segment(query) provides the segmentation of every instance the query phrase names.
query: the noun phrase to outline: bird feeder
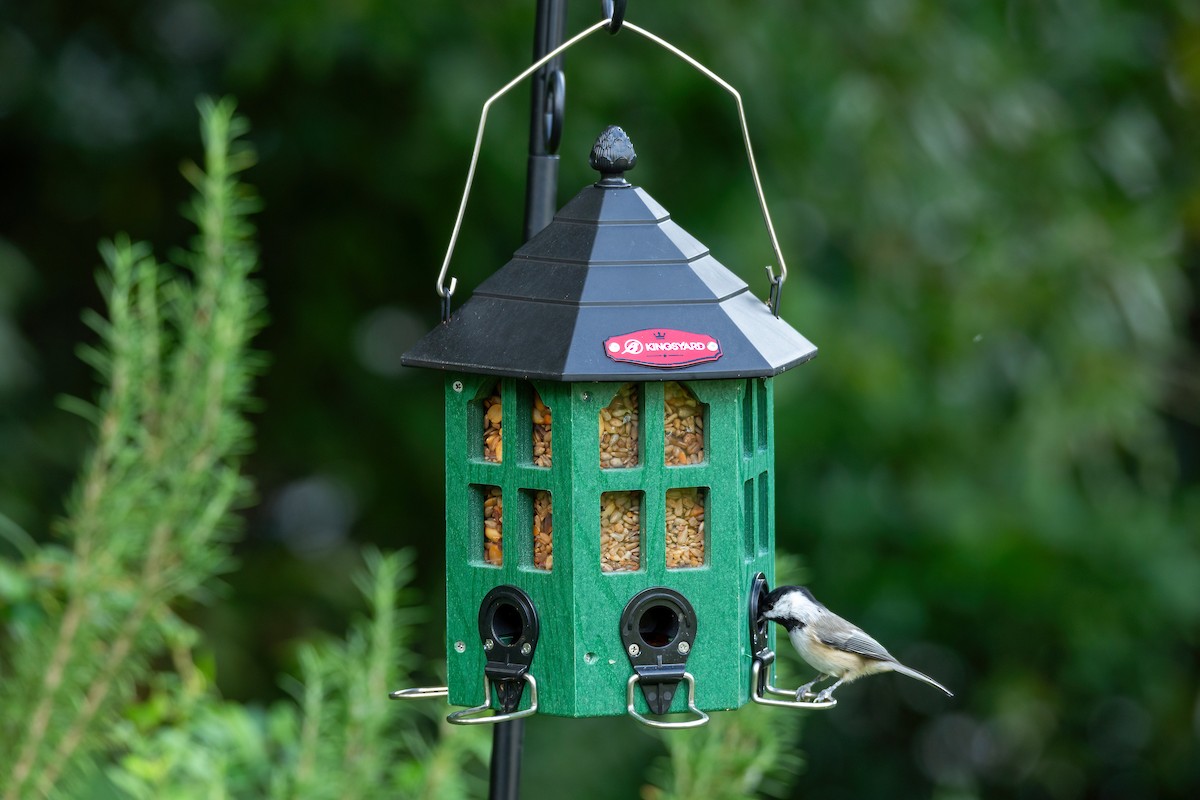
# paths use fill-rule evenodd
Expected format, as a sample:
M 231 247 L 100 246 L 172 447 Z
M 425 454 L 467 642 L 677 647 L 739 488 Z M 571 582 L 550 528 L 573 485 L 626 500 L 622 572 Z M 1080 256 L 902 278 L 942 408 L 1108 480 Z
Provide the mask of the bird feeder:
M 553 221 L 476 288 L 471 298 L 404 355 L 403 363 L 445 372 L 447 663 L 449 703 L 472 708 L 451 716 L 465 722 L 494 707 L 493 721 L 537 712 L 570 718 L 630 714 L 653 725 L 667 712 L 691 712 L 684 725 L 701 723 L 707 711 L 737 708 L 752 699 L 765 643 L 746 618 L 766 580 L 773 581 L 775 481 L 772 379 L 815 355 L 816 347 L 773 312 L 777 307 L 760 299 L 646 192 L 625 179 L 638 159 L 625 132 L 612 126 L 601 134 L 589 156 L 600 177 L 559 210 Z

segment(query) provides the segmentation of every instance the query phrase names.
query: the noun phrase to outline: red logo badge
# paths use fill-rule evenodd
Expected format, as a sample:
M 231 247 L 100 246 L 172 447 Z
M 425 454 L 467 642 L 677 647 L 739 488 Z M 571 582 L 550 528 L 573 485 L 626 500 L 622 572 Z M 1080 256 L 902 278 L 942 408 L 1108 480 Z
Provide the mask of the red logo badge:
M 657 368 L 675 368 L 689 366 L 719 359 L 722 354 L 719 343 L 716 339 L 708 335 L 663 328 L 652 328 L 612 337 L 604 341 L 604 352 L 610 359 Z

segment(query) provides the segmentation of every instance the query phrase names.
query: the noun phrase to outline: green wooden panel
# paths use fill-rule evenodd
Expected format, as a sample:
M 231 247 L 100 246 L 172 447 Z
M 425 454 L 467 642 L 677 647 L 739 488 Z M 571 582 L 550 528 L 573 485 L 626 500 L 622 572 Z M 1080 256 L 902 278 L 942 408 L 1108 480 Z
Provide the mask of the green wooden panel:
M 542 630 L 531 671 L 538 681 L 541 712 L 574 717 L 625 714 L 625 684 L 632 671 L 618 632 L 620 614 L 632 596 L 651 586 L 667 586 L 687 596 L 697 614 L 697 636 L 687 664 L 696 679 L 696 705 L 706 710 L 734 709 L 748 701 L 750 657 L 747 605 L 751 577 L 760 570 L 773 582 L 773 436 L 770 379 L 689 382 L 684 384 L 706 407 L 704 463 L 669 467 L 663 465 L 663 382 L 638 383 L 640 451 L 636 468 L 600 470 L 598 416 L 620 387 L 620 383 L 536 384 L 536 388 L 553 413 L 553 465 L 549 468 L 533 466 L 530 421 L 531 385 L 502 378 L 503 462 L 487 464 L 481 454 L 482 415 L 475 403 L 498 379 L 467 375 L 449 378 L 446 389 L 447 657 L 451 704 L 467 706 L 481 703 L 484 656 L 477 629 L 478 608 L 485 594 L 496 585 L 511 584 L 526 590 L 538 611 Z M 600 525 L 601 495 L 625 491 L 642 492 L 641 563 L 636 572 L 601 572 Z M 666 494 L 669 489 L 695 487 L 707 490 L 705 564 L 695 569 L 666 568 Z M 548 490 L 553 497 L 553 569 L 547 572 L 533 567 L 532 497 L 525 490 Z M 494 567 L 483 561 L 481 486 L 500 486 L 503 493 L 503 564 Z M 672 709 L 686 707 L 682 692 Z M 747 519 L 755 526 L 751 536 L 745 531 Z

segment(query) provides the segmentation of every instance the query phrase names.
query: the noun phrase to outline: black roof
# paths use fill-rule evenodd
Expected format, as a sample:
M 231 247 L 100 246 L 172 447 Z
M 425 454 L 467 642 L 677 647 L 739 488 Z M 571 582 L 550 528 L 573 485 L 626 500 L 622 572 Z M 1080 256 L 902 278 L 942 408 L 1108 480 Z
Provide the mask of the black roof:
M 512 260 L 482 283 L 450 319 L 427 334 L 402 358 L 405 365 L 466 372 L 562 381 L 709 379 L 775 375 L 815 356 L 816 346 L 779 318 L 697 240 L 681 228 L 654 199 L 610 168 L 600 182 L 585 188 L 556 214 L 552 222 L 514 253 Z M 604 349 L 608 339 L 642 331 L 652 340 L 659 329 L 686 332 L 719 342 L 717 359 L 672 369 L 611 359 Z M 636 161 L 631 149 L 619 166 L 627 169 Z

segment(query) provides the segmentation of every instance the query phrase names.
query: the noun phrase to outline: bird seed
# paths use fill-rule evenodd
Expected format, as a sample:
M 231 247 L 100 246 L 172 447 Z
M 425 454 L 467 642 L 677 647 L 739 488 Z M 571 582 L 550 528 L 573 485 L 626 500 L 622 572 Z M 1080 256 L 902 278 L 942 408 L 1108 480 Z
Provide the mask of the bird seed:
M 532 445 L 533 463 L 540 467 L 552 467 L 552 418 L 551 409 L 544 404 L 539 394 L 535 391 L 533 397 L 533 406 L 531 411 L 532 425 Z
M 665 527 L 666 545 L 666 565 L 668 569 L 680 569 L 700 567 L 705 564 L 705 516 L 707 491 L 702 488 L 679 488 L 667 490 Z
M 705 457 L 704 448 L 704 423 L 703 404 L 686 388 L 676 381 L 666 382 L 664 389 L 664 462 L 666 466 L 678 466 L 703 463 Z
M 624 491 L 620 492 L 606 492 L 601 495 L 601 572 L 633 571 L 640 567 L 641 555 L 641 531 L 640 518 L 642 499 L 641 492 Z
M 501 566 L 503 559 L 503 510 L 502 493 L 500 487 L 494 486 L 485 486 L 483 506 L 484 560 L 486 564 Z
M 639 420 L 638 401 L 638 388 L 633 384 L 623 384 L 607 407 L 601 410 L 599 419 L 600 468 L 605 469 L 630 468 L 638 465 L 638 424 Z
M 550 571 L 553 566 L 553 509 L 551 492 L 545 491 L 537 491 L 534 496 L 533 508 L 534 512 L 533 523 L 533 534 L 534 542 L 533 555 L 535 568 Z
M 498 383 L 493 389 L 491 394 L 483 400 L 483 426 L 484 460 L 489 462 L 498 463 L 502 462 L 502 407 Z

